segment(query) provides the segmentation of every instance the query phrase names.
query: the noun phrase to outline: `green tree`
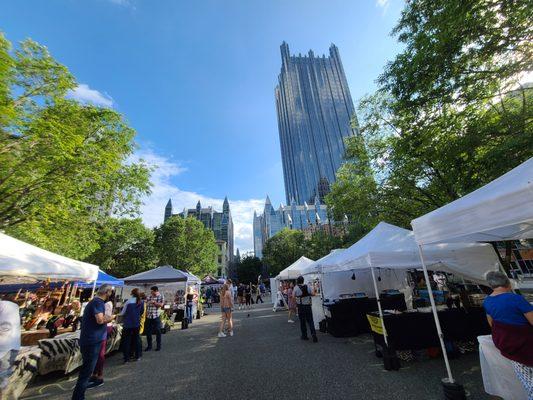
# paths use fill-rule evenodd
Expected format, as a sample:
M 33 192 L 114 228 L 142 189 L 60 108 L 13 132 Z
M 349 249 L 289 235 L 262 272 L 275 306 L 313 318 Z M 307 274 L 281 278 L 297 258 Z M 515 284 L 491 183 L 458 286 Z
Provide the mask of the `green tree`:
M 305 254 L 304 235 L 302 231 L 287 229 L 289 228 L 285 228 L 266 241 L 263 251 L 263 262 L 268 266 L 268 270 L 271 275 L 274 276 L 294 262 L 299 258 Z
M 305 251 L 304 255 L 308 258 L 313 260 L 317 260 L 323 257 L 328 254 L 334 249 L 343 247 L 343 239 L 338 237 L 333 236 L 328 232 L 321 230 L 313 233 L 309 238 L 304 241 L 304 245 Z
M 386 67 L 379 79 L 379 91 L 361 100 L 359 108 L 360 129 L 376 185 L 375 193 L 371 185 L 363 183 L 369 172 L 356 170 L 351 166 L 343 166 L 339 171 L 339 185 L 334 185 L 329 201 L 336 212 L 346 212 L 354 216 L 361 215 L 372 224 L 382 220 L 408 228 L 412 219 L 467 194 L 494 179 L 533 156 L 532 107 L 532 86 L 519 81 L 533 66 L 531 49 L 532 31 L 528 2 L 439 0 L 430 2 L 414 0 L 407 3 L 394 33 L 404 45 L 403 50 Z M 349 138 L 347 148 L 360 147 L 360 138 Z M 348 153 L 348 164 L 361 155 Z M 361 213 L 365 205 L 369 206 L 366 213 Z
M 56 252 L 76 258 L 86 257 L 98 247 L 97 221 L 107 215 L 134 216 L 138 213 L 141 197 L 150 191 L 150 171 L 143 162 L 131 162 L 131 157 L 136 147 L 134 141 L 135 131 L 127 125 L 120 114 L 111 109 L 84 104 L 64 98 L 68 91 L 76 87 L 77 83 L 66 67 L 57 62 L 44 46 L 30 40 L 25 40 L 15 52 L 9 52 L 9 43 L 1 36 L 0 44 L 0 228 L 15 236 Z
M 98 233 L 98 249 L 89 256 L 86 261 L 97 265 L 107 272 L 118 277 L 124 277 L 138 273 L 155 267 L 157 260 L 157 256 L 154 245 L 155 236 L 153 231 L 145 226 L 140 219 L 117 218 L 108 218 L 99 226 Z
M 163 224 L 155 229 L 155 245 L 159 260 L 159 265 L 170 265 L 176 268 L 189 271 L 198 276 L 203 276 L 216 273 L 217 267 L 216 258 L 218 253 L 218 249 L 213 232 L 205 227 L 201 222 L 194 218 L 183 218 L 175 216 L 170 218 Z
M 256 257 L 252 256 L 244 256 L 236 265 L 236 269 L 239 282 L 246 284 L 251 283 L 257 283 L 258 277 L 261 273 L 263 265 L 260 259 Z

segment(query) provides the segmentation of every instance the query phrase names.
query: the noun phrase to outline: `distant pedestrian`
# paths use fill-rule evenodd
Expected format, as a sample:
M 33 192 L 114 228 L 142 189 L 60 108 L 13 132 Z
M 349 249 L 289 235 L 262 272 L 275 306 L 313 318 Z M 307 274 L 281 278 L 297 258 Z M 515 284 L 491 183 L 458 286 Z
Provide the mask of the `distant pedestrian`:
M 296 316 L 297 308 L 296 299 L 293 294 L 294 290 L 294 284 L 290 283 L 289 287 L 287 288 L 288 306 L 288 322 L 290 323 L 294 323 L 293 316 Z
M 190 325 L 193 321 L 193 315 L 194 295 L 194 291 L 192 287 L 188 287 L 188 292 L 186 296 L 186 316 Z
M 226 323 L 228 324 L 229 334 L 231 336 L 233 336 L 233 323 L 232 319 L 233 299 L 231 293 L 227 284 L 223 284 L 221 291 L 220 299 L 221 313 L 221 319 L 218 336 L 219 338 L 226 337 L 226 335 L 224 332 Z
M 105 316 L 105 303 L 112 294 L 112 287 L 108 285 L 102 285 L 98 290 L 96 295 L 87 305 L 84 310 L 82 320 L 82 324 L 79 343 L 83 363 L 79 373 L 78 379 L 72 395 L 72 400 L 85 400 L 85 392 L 88 386 L 93 387 L 98 386 L 97 382 L 89 384 L 89 380 L 98 360 L 102 342 L 105 339 L 107 331 L 107 324 L 115 319 L 115 315 L 109 316 Z
M 212 290 L 209 286 L 206 290 L 205 294 L 206 296 L 207 307 L 210 308 L 212 307 Z
M 240 310 L 245 308 L 245 297 L 244 293 L 245 289 L 243 284 L 239 284 L 237 291 L 238 309 Z
M 246 285 L 244 290 L 245 298 L 245 303 L 247 308 L 250 309 L 252 308 L 252 293 L 251 295 L 252 290 L 250 286 L 251 285 Z
M 141 316 L 144 309 L 144 305 L 140 297 L 139 290 L 136 288 L 131 291 L 131 297 L 124 306 L 121 314 L 123 317 L 123 329 L 122 338 L 123 360 L 125 363 L 130 361 L 130 356 L 133 351 L 135 361 L 138 361 L 141 357 L 141 348 L 139 340 L 139 336 Z
M 161 351 L 161 325 L 160 314 L 164 305 L 164 297 L 159 293 L 157 285 L 151 288 L 151 294 L 147 298 L 147 314 L 145 323 L 145 327 L 147 340 L 147 347 L 144 351 L 148 351 L 152 350 L 152 336 L 155 332 L 156 338 L 156 351 Z
M 258 285 L 256 289 L 256 304 L 259 304 L 259 302 L 264 303 L 263 299 L 262 298 L 263 292 L 261 292 L 261 285 Z
M 304 283 L 304 278 L 300 275 L 297 279 L 297 284 L 292 292 L 292 296 L 296 301 L 300 321 L 301 335 L 301 340 L 308 340 L 306 325 L 306 322 L 309 326 L 314 343 L 318 341 L 314 324 L 312 312 L 312 297 L 314 294 L 312 288 L 308 285 Z

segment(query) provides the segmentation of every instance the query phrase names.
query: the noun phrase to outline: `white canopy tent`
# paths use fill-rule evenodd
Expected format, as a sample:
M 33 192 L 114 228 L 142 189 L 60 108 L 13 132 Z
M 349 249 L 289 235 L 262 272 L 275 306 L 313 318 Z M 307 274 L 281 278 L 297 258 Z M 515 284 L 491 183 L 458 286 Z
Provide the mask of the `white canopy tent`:
M 284 280 L 297 279 L 301 275 L 303 270 L 314 262 L 314 261 L 306 257 L 302 256 L 296 261 L 288 267 L 281 271 L 276 278 L 279 280 Z
M 359 241 L 346 250 L 335 260 L 337 264 L 326 268 L 330 271 L 370 269 L 372 277 L 380 315 L 383 316 L 375 274 L 375 268 L 400 269 L 422 268 L 423 269 L 430 300 L 450 383 L 455 383 L 451 371 L 441 328 L 427 270 L 428 265 L 445 272 L 450 272 L 476 282 L 483 282 L 486 272 L 500 268 L 499 260 L 490 244 L 468 243 L 440 244 L 427 247 L 425 261 L 421 256 L 420 249 L 417 245 L 413 232 L 386 223 L 380 222 L 375 228 Z M 384 341 L 388 345 L 386 331 L 383 318 L 381 318 L 382 326 L 384 333 Z
M 487 242 L 529 238 L 533 238 L 533 157 L 497 179 L 461 198 L 427 214 L 415 219 L 411 222 L 417 243 L 423 245 L 434 243 L 467 242 Z
M 307 265 L 300 270 L 301 275 L 320 274 L 322 265 L 328 264 L 330 260 L 334 257 L 339 256 L 337 255 L 345 249 L 333 249 L 330 253 L 319 259 Z
M 87 282 L 95 281 L 98 275 L 99 268 L 97 266 L 62 256 L 27 243 L 4 234 L 0 232 L 0 279 L 6 283 L 12 283 L 22 278 L 30 278 L 38 280 L 44 280 L 48 279 L 55 280 L 82 281 Z
M 378 268 L 397 269 L 402 270 L 423 268 L 419 255 L 418 249 L 413 232 L 381 221 L 373 230 L 353 245 L 322 265 L 323 272 L 350 271 L 362 269 Z M 441 271 L 456 274 L 474 282 L 481 283 L 485 282 L 485 273 L 491 270 L 499 270 L 499 260 L 491 245 L 475 243 L 455 243 L 453 244 L 441 244 L 429 246 L 424 251 L 427 266 L 432 266 Z
M 467 195 L 425 215 L 411 221 L 416 240 L 419 246 L 419 253 L 421 261 L 424 266 L 424 271 L 427 281 L 427 270 L 425 264 L 428 245 L 438 243 L 467 242 L 487 242 L 533 238 L 533 158 L 530 159 L 495 180 Z M 454 382 L 446 353 L 444 351 L 444 357 L 446 364 L 449 381 Z M 440 323 L 436 317 L 436 324 L 441 343 L 444 348 Z M 430 300 L 436 316 L 433 295 L 429 289 Z

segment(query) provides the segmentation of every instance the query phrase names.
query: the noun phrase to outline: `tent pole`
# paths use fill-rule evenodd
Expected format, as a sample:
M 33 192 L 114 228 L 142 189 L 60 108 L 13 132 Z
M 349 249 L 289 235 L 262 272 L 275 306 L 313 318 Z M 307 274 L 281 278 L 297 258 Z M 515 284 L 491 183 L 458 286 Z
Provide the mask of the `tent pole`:
M 94 281 L 92 290 L 91 299 L 95 297 L 94 296 L 96 289 L 97 280 L 95 278 L 95 281 Z
M 442 351 L 445 363 L 449 381 L 451 383 L 455 382 L 453 378 L 450 366 L 446 349 L 443 338 L 443 335 L 436 307 L 430 282 L 426 265 L 423 257 L 422 246 L 418 244 L 420 258 L 427 287 L 430 301 L 435 323 L 437 330 Z
M 387 334 L 384 322 L 383 311 L 382 312 L 381 302 L 377 285 L 377 283 L 374 271 L 374 267 L 371 267 L 371 272 L 373 280 L 373 284 L 374 286 L 378 308 L 382 326 L 384 339 L 386 345 L 388 348 L 388 341 Z

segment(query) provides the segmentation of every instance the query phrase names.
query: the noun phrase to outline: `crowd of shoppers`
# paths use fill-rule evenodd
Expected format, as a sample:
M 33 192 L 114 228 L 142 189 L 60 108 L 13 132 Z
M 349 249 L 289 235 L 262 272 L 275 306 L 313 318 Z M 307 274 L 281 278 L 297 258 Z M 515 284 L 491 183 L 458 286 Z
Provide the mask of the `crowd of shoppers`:
M 111 322 L 115 320 L 113 313 L 113 288 L 105 284 L 98 289 L 95 297 L 88 303 L 83 312 L 81 330 L 79 343 L 82 356 L 82 365 L 80 369 L 77 382 L 72 395 L 73 400 L 85 400 L 85 390 L 103 385 L 103 372 L 108 335 L 112 332 Z M 156 351 L 161 350 L 161 322 L 160 317 L 164 303 L 164 299 L 155 285 L 151 289 L 151 294 L 147 297 L 136 288 L 131 291 L 131 297 L 125 302 L 121 312 L 123 326 L 121 347 L 124 362 L 137 361 L 142 358 L 142 343 L 141 334 L 146 330 L 148 347 L 144 350 L 149 352 L 152 348 L 152 335 L 156 334 Z

